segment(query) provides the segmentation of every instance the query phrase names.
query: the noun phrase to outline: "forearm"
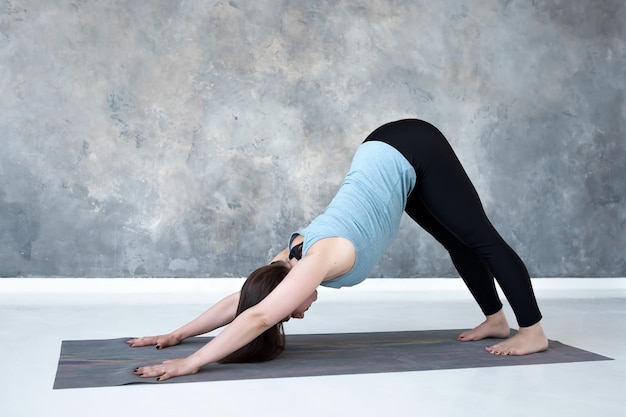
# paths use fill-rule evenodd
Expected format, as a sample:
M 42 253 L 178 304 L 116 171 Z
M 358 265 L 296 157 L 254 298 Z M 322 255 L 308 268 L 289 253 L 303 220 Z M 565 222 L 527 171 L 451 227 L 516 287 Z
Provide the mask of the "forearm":
M 139 367 L 134 370 L 135 374 L 143 378 L 158 377 L 157 381 L 165 380 L 176 376 L 196 374 L 202 366 L 216 362 L 248 343 L 267 329 L 267 318 L 263 319 L 254 307 L 241 313 L 225 330 L 199 350 L 186 358 L 166 361 L 156 365 Z
M 216 337 L 188 358 L 194 365 L 198 367 L 217 362 L 252 341 L 271 326 L 253 307 L 243 312 L 227 327 Z
M 181 340 L 213 331 L 214 330 L 232 322 L 236 315 L 240 292 L 237 292 L 226 297 L 211 307 L 195 319 L 174 331 L 171 333 Z

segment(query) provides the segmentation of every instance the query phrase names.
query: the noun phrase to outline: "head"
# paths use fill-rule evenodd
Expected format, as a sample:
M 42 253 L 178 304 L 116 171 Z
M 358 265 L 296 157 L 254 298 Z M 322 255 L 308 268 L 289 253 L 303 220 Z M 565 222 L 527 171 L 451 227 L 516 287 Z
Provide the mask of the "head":
M 241 290 L 239 302 L 236 314 L 238 315 L 247 309 L 259 303 L 279 285 L 290 270 L 288 266 L 281 262 L 274 263 L 261 267 L 252 272 L 246 280 Z M 271 327 L 248 344 L 221 360 L 222 363 L 259 362 L 268 361 L 274 359 L 284 350 L 285 344 L 285 337 L 282 322 Z

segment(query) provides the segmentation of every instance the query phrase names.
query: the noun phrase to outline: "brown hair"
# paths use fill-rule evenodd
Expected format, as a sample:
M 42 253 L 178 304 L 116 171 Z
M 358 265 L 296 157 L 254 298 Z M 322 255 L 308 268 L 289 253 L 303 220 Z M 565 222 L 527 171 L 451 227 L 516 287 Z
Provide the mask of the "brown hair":
M 246 280 L 241 290 L 239 302 L 236 314 L 237 316 L 247 309 L 259 303 L 280 284 L 289 271 L 288 267 L 281 263 L 272 263 L 272 264 L 261 267 L 252 272 Z M 262 362 L 274 359 L 285 349 L 285 337 L 282 322 L 280 322 L 270 328 L 246 345 L 219 361 L 221 363 Z

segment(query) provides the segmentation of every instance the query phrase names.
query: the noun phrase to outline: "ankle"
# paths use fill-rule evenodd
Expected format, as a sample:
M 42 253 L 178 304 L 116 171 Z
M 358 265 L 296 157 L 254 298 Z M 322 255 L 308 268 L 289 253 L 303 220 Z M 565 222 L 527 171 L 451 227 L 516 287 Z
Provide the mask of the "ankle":
M 544 335 L 544 332 L 540 322 L 538 322 L 534 324 L 533 325 L 524 327 L 520 326 L 518 331 L 519 333 L 523 333 L 531 335 Z
M 486 316 L 486 321 L 490 323 L 497 324 L 504 323 L 508 325 L 507 322 L 503 309 L 502 309 L 497 312 L 493 314 L 489 315 Z

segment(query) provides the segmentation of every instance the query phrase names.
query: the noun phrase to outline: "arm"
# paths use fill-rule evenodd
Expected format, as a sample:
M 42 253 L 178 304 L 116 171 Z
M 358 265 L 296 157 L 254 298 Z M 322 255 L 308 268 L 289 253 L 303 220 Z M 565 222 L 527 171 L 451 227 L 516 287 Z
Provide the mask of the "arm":
M 288 247 L 287 247 L 276 255 L 270 262 L 271 263 L 275 262 L 276 261 L 287 261 L 288 263 L 288 259 L 290 251 Z M 293 246 L 297 245 L 303 242 L 304 238 L 302 235 L 297 235 L 290 244 Z
M 322 281 L 342 275 L 351 269 L 356 257 L 356 253 L 351 243 L 343 238 L 328 238 L 315 243 L 300 261 L 296 263 L 284 279 L 263 301 L 241 313 L 216 337 L 200 349 L 186 358 L 163 362 L 163 364 L 136 368 L 135 374 L 145 377 L 158 377 L 159 381 L 178 376 L 197 373 L 202 366 L 216 362 L 250 342 L 266 330 L 288 316 L 314 292 Z
M 179 328 L 165 335 L 137 338 L 132 339 L 126 342 L 132 347 L 138 347 L 154 345 L 159 349 L 169 346 L 177 345 L 184 339 L 202 334 L 207 333 L 230 323 L 234 319 L 238 305 L 240 292 L 237 292 L 226 297 L 211 307 L 195 319 Z
M 276 262 L 274 261 L 284 260 L 288 258 L 289 253 L 289 249 L 287 248 L 285 248 L 285 249 L 278 253 L 270 262 L 271 263 Z
M 287 276 L 265 299 L 255 306 L 248 309 L 242 313 L 212 341 L 187 358 L 193 364 L 195 369 L 216 362 L 250 342 L 268 329 L 292 314 L 292 312 L 314 293 L 316 289 L 326 276 L 326 267 L 323 262 L 317 262 L 314 258 L 309 256 L 296 264 Z

